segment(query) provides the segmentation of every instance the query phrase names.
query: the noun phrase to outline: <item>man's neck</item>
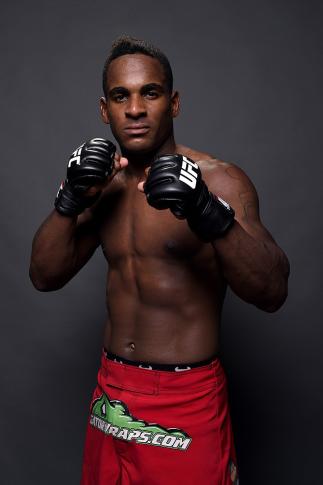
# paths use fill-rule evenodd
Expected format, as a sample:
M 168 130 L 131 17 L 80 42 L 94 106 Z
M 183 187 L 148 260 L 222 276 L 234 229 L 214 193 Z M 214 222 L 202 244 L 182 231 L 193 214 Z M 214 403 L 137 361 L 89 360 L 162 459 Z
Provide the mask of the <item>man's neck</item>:
M 122 156 L 126 157 L 129 162 L 127 166 L 124 170 L 126 176 L 130 178 L 134 177 L 138 179 L 142 179 L 145 175 L 144 170 L 149 166 L 150 166 L 153 160 L 164 154 L 176 153 L 176 144 L 173 136 L 155 150 L 147 153 L 139 153 L 129 152 L 122 150 Z

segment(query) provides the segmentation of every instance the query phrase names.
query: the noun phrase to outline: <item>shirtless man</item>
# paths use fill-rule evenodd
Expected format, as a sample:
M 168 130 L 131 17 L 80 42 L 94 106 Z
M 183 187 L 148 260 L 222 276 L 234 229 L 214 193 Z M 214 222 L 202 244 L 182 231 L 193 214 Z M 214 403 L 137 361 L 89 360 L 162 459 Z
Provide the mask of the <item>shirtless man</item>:
M 179 113 L 179 96 L 172 86 L 172 73 L 166 56 L 148 43 L 130 38 L 120 38 L 114 44 L 105 65 L 103 77 L 104 96 L 100 101 L 101 117 L 109 125 L 122 153 L 116 153 L 113 143 L 100 139 L 90 140 L 73 152 L 68 164 L 67 176 L 56 197 L 55 208 L 38 230 L 33 241 L 30 276 L 35 287 L 42 292 L 61 289 L 88 261 L 98 246 L 102 247 L 108 266 L 106 298 L 108 311 L 101 368 L 92 401 L 84 454 L 82 485 L 122 484 L 173 485 L 181 480 L 190 485 L 214 485 L 238 483 L 235 454 L 228 405 L 225 375 L 218 358 L 220 318 L 227 285 L 242 299 L 267 312 L 277 311 L 286 300 L 289 264 L 286 256 L 260 221 L 257 192 L 247 175 L 238 166 L 175 143 L 172 120 Z

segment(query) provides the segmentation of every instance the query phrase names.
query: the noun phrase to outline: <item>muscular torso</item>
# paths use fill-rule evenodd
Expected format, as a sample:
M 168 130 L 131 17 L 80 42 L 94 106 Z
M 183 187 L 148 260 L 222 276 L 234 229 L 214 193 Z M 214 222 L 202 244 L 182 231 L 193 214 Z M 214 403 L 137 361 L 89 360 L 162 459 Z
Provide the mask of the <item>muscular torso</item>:
M 102 197 L 98 208 L 100 216 L 100 237 L 102 249 L 108 263 L 106 295 L 108 315 L 104 340 L 105 347 L 112 352 L 128 359 L 162 363 L 196 362 L 210 357 L 218 352 L 220 317 L 226 286 L 219 264 L 212 246 L 199 241 L 189 228 L 185 220 L 179 220 L 168 210 L 157 210 L 148 205 L 145 195 L 137 189 L 138 179 L 126 177 L 122 171 L 113 180 L 109 189 Z M 212 157 L 178 146 L 178 152 L 185 154 L 196 161 L 210 159 Z M 207 172 L 200 161 L 203 178 L 207 181 Z M 218 162 L 212 160 L 213 165 Z

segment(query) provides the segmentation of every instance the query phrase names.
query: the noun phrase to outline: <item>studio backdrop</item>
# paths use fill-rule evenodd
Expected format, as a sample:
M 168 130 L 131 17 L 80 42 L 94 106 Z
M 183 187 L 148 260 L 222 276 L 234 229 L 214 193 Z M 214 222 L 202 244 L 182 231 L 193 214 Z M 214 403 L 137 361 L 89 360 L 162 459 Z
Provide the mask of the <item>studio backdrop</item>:
M 89 138 L 113 136 L 99 118 L 98 100 L 101 95 L 101 74 L 104 61 L 114 38 L 125 33 L 151 41 L 167 54 L 173 67 L 175 87 L 181 94 L 181 113 L 175 123 L 176 141 L 237 164 L 248 174 L 258 191 L 262 221 L 288 256 L 291 266 L 288 300 L 277 313 L 266 313 L 242 301 L 229 290 L 223 311 L 221 356 L 228 376 L 233 423 L 242 485 L 304 485 L 321 482 L 323 385 L 322 328 L 322 121 L 322 3 L 311 1 L 217 1 L 112 2 L 100 0 L 89 2 L 45 2 L 6 1 L 2 6 L 1 19 L 1 240 L 1 431 L 0 435 L 1 481 L 2 485 L 71 485 L 79 482 L 86 421 L 99 363 L 105 314 L 105 289 L 107 266 L 100 247 L 82 270 L 60 291 L 40 293 L 31 285 L 28 275 L 32 239 L 38 227 L 52 210 L 54 198 L 65 173 L 67 159 L 73 149 Z

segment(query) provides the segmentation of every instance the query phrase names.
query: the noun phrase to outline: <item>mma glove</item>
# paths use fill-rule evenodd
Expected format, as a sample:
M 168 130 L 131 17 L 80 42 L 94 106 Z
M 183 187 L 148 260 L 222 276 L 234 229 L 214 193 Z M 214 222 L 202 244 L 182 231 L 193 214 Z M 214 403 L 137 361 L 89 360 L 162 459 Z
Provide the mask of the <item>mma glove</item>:
M 150 168 L 144 188 L 148 203 L 153 207 L 157 209 L 164 209 L 169 208 L 175 216 L 181 219 L 186 218 L 188 224 L 192 231 L 204 242 L 209 242 L 226 234 L 234 222 L 234 217 L 235 213 L 229 204 L 209 191 L 207 186 L 202 179 L 199 166 L 192 160 L 187 157 L 180 154 L 173 154 L 171 155 L 164 155 L 153 161 Z
M 89 188 L 95 185 L 104 183 L 106 179 L 113 171 L 116 148 L 112 142 L 101 138 L 95 138 L 86 142 L 74 151 L 70 157 L 68 162 L 66 179 L 62 182 L 55 199 L 54 206 L 59 213 L 66 216 L 74 216 L 83 212 L 85 208 L 89 207 L 99 198 L 101 191 L 92 196 L 86 196 L 85 193 Z

